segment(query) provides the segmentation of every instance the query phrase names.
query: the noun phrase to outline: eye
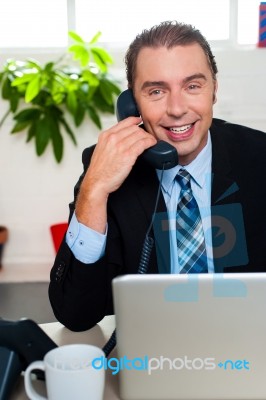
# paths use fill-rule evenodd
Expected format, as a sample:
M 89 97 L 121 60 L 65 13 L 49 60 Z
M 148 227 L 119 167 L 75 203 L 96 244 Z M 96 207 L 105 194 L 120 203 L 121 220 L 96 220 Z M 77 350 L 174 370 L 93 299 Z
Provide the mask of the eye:
M 155 89 L 149 92 L 151 93 L 148 94 L 153 95 L 161 95 L 162 94 L 162 90 L 160 89 Z
M 195 90 L 200 88 L 200 86 L 195 84 L 190 84 L 188 87 L 189 90 Z

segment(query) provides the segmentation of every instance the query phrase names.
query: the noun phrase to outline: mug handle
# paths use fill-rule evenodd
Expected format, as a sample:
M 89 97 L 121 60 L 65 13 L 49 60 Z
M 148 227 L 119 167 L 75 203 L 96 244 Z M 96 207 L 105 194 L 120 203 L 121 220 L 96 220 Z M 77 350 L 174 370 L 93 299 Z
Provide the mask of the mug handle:
M 40 395 L 36 392 L 32 385 L 31 380 L 31 374 L 32 370 L 36 370 L 36 369 L 40 370 L 45 371 L 44 361 L 35 361 L 29 365 L 25 371 L 24 378 L 24 383 L 26 392 L 28 396 L 31 400 L 48 400 L 47 398 Z

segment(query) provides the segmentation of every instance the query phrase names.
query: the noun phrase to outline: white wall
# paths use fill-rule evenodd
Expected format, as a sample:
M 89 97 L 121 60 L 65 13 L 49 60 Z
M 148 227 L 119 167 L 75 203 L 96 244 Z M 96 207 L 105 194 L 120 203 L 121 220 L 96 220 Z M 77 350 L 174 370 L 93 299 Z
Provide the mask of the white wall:
M 266 48 L 264 49 L 247 49 L 235 51 L 231 50 L 225 51 L 219 50 L 215 51 L 219 71 L 218 78 L 219 82 L 218 97 L 218 101 L 214 108 L 214 113 L 217 117 L 265 131 L 266 133 Z
M 54 223 L 66 221 L 68 217 L 68 204 L 73 198 L 73 187 L 82 170 L 81 153 L 84 148 L 96 142 L 98 132 L 90 122 L 77 132 L 78 147 L 74 147 L 67 137 L 66 141 L 63 162 L 58 165 L 53 158 L 52 151 L 46 152 L 44 156 L 37 158 L 33 143 L 25 144 L 25 137 L 23 133 L 15 135 L 9 135 L 12 123 L 9 119 L 1 130 L 0 141 L 0 168 L 1 172 L 0 185 L 0 224 L 8 226 L 10 233 L 9 240 L 4 253 L 4 259 L 5 263 L 29 262 L 33 263 L 44 262 L 51 262 L 54 254 L 48 226 Z
M 63 162 L 58 165 L 54 160 L 52 152 L 48 152 L 43 156 L 37 159 L 33 143 L 25 143 L 26 134 L 20 133 L 13 135 L 9 134 L 13 120 L 9 118 L 0 130 L 0 225 L 5 225 L 9 228 L 10 236 L 4 254 L 4 264 L 17 263 L 27 263 L 34 264 L 43 263 L 52 264 L 54 257 L 54 252 L 49 230 L 49 226 L 54 223 L 66 221 L 68 216 L 68 204 L 73 198 L 73 186 L 82 172 L 81 155 L 83 149 L 97 141 L 98 130 L 89 121 L 77 131 L 78 146 L 74 147 L 67 137 L 65 144 L 65 152 Z M 215 116 L 266 131 L 266 49 L 229 50 L 225 51 L 217 49 L 215 52 L 219 70 L 219 80 L 218 101 L 214 109 Z M 119 78 L 124 78 L 123 57 L 109 50 L 116 58 L 116 68 L 112 71 Z M 103 122 L 104 127 L 110 126 L 115 120 L 114 116 L 108 117 L 104 115 Z M 0 99 L 0 117 L 7 108 L 8 104 Z M 1 54 L 0 61 L 1 65 L 9 55 Z M 42 59 L 56 59 L 55 55 L 50 56 L 42 55 Z M 32 54 L 36 57 L 40 60 L 40 56 Z

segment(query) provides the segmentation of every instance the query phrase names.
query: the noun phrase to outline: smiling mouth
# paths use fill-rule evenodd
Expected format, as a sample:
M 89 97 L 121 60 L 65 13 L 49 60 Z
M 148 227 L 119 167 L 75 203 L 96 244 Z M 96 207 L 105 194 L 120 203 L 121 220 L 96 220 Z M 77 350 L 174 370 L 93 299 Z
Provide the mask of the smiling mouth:
M 172 132 L 177 134 L 182 133 L 184 133 L 188 131 L 194 124 L 187 124 L 189 125 L 185 125 L 180 127 L 171 127 L 167 129 Z

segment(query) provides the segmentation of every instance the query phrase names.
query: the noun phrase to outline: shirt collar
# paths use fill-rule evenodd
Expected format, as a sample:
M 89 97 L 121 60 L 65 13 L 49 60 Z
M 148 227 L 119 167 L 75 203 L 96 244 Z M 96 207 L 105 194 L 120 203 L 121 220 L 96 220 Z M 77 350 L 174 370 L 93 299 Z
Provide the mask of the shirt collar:
M 211 173 L 212 146 L 211 141 L 210 132 L 208 132 L 207 144 L 193 161 L 189 164 L 185 166 L 185 168 L 189 173 L 196 184 L 202 188 L 206 180 L 206 176 Z M 176 167 L 164 171 L 163 179 L 162 184 L 164 191 L 169 193 L 172 187 L 173 182 L 176 176 L 180 169 L 184 168 L 184 167 L 178 164 Z M 162 170 L 156 170 L 159 179 L 161 178 Z

